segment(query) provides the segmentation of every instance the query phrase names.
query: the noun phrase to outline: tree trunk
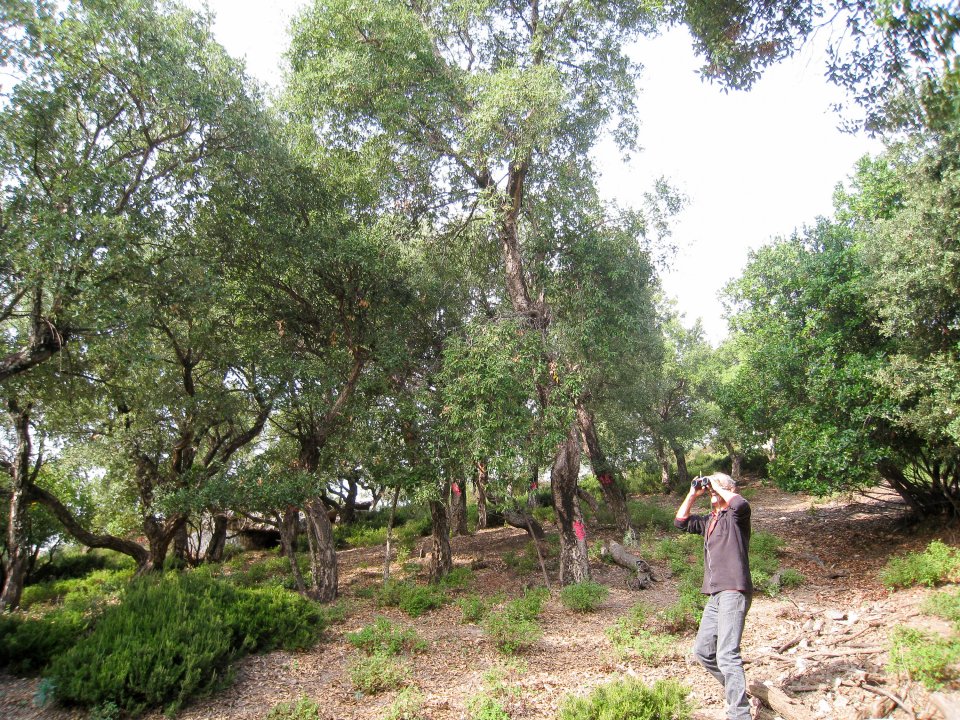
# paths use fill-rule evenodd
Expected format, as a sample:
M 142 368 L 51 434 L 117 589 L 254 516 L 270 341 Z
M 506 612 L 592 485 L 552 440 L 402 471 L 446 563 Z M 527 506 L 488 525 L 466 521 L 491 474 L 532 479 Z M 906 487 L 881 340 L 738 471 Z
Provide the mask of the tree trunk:
M 181 567 L 192 565 L 189 546 L 189 539 L 187 523 L 186 522 L 175 532 L 173 543 L 174 555 Z
M 451 534 L 454 536 L 464 536 L 468 535 L 467 518 L 467 509 L 466 482 L 458 479 L 453 481 L 450 487 L 451 491 L 450 498 L 450 514 Z
M 149 515 L 144 521 L 144 533 L 147 539 L 148 546 L 147 550 L 148 556 L 146 564 L 138 568 L 137 574 L 163 570 L 169 548 L 177 536 L 185 527 L 187 520 L 187 515 L 178 514 L 164 520 L 160 520 Z
M 391 554 L 394 524 L 395 522 L 395 513 L 398 502 L 400 492 L 400 488 L 398 485 L 395 489 L 391 504 L 388 522 L 384 558 L 383 581 L 384 585 L 389 581 L 390 573 L 390 568 L 392 560 Z
M 728 441 L 724 441 L 724 444 L 727 450 L 731 460 L 731 477 L 738 483 L 740 483 L 742 479 L 742 469 L 743 457 L 741 453 L 737 452 L 732 442 Z
M 352 471 L 347 479 L 348 486 L 347 493 L 339 512 L 339 522 L 346 524 L 350 524 L 354 522 L 356 518 L 358 487 L 356 476 Z
M 676 459 L 677 465 L 677 486 L 683 488 L 687 487 L 690 483 L 690 479 L 685 457 L 685 452 L 679 444 L 675 443 L 671 443 L 671 448 Z
M 206 549 L 204 560 L 207 562 L 212 563 L 217 563 L 222 561 L 224 552 L 227 533 L 228 521 L 228 516 L 224 513 L 216 513 L 213 517 L 213 527 L 211 537 Z
M 538 505 L 538 500 L 537 495 L 539 491 L 539 466 L 535 464 L 531 468 L 531 478 L 527 500 L 527 506 L 532 509 Z
M 654 442 L 655 453 L 661 472 L 661 483 L 663 494 L 669 494 L 672 492 L 672 485 L 670 475 L 670 466 L 666 451 L 662 441 L 658 439 Z
M 577 416 L 580 430 L 587 448 L 591 467 L 600 484 L 603 497 L 613 516 L 619 532 L 628 544 L 634 543 L 639 535 L 630 518 L 624 491 L 615 469 L 609 462 L 604 454 L 596 429 L 593 414 L 582 404 L 577 405 Z
M 560 535 L 560 585 L 583 582 L 590 579 L 585 527 L 577 495 L 577 486 L 580 464 L 580 447 L 578 427 L 576 423 L 572 423 L 555 459 L 551 474 L 552 494 Z
M 306 513 L 311 551 L 311 566 L 312 586 L 310 594 L 317 601 L 326 603 L 335 600 L 338 594 L 338 566 L 333 535 L 333 527 L 323 503 L 318 498 L 308 502 L 304 509 Z
M 15 609 L 19 606 L 28 570 L 30 559 L 28 534 L 29 530 L 29 505 L 27 490 L 39 467 L 39 460 L 36 469 L 31 468 L 31 457 L 32 448 L 29 429 L 30 405 L 22 409 L 12 399 L 7 406 L 13 423 L 18 441 L 18 445 L 14 461 L 10 470 L 12 482 L 9 513 L 7 539 L 9 559 L 4 570 L 3 586 L 0 592 L 0 613 Z
M 488 476 L 486 464 L 482 461 L 476 462 L 476 473 L 474 477 L 474 482 L 476 493 L 478 516 L 477 529 L 485 529 L 488 527 L 487 504 L 486 490 L 488 481 Z
M 429 504 L 432 522 L 432 552 L 430 568 L 430 577 L 432 581 L 436 581 L 447 575 L 452 568 L 452 560 L 449 539 L 449 526 L 445 504 L 439 500 L 431 500 Z
M 290 564 L 296 587 L 298 592 L 305 595 L 307 591 L 304 579 L 300 570 L 296 554 L 296 542 L 298 531 L 299 509 L 293 506 L 288 506 L 285 510 L 279 525 L 282 549 Z
M 525 530 L 534 539 L 541 539 L 545 538 L 545 534 L 539 522 L 527 513 L 508 509 L 503 512 L 504 521 L 512 527 Z

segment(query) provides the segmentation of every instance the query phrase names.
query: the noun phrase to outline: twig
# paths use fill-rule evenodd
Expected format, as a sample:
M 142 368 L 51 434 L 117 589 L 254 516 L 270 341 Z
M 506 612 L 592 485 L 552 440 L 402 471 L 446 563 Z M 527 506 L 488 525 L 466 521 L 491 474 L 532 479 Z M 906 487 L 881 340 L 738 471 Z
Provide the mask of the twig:
M 911 717 L 916 719 L 916 715 L 912 708 L 908 707 L 899 697 L 881 688 L 864 683 L 859 684 L 864 689 L 887 698 L 893 701 Z

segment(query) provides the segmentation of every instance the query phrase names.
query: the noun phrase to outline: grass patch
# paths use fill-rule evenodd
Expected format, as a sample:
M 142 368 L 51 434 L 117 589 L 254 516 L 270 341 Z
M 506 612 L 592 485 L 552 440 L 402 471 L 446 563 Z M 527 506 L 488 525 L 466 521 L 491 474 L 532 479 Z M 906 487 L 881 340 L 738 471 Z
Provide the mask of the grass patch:
M 692 709 L 687 697 L 689 691 L 677 682 L 670 680 L 662 680 L 649 687 L 639 679 L 630 678 L 598 687 L 586 698 L 570 697 L 562 703 L 557 720 L 689 720 Z
M 396 657 L 376 654 L 371 656 L 362 655 L 357 657 L 348 667 L 348 672 L 354 689 L 364 694 L 373 695 L 386 691 L 397 689 L 405 685 L 409 676 L 409 668 L 406 663 Z
M 947 583 L 960 581 L 960 551 L 937 540 L 930 543 L 925 551 L 891 558 L 881 572 L 881 582 L 890 589 L 914 587 L 919 585 L 932 587 Z
M 957 677 L 956 665 L 960 660 L 960 641 L 956 638 L 943 638 L 930 632 L 899 626 L 894 629 L 891 639 L 890 659 L 888 669 L 892 671 L 905 673 L 910 679 L 921 683 L 929 690 L 934 691 L 942 688 Z
M 354 633 L 347 633 L 346 638 L 353 646 L 369 655 L 376 654 L 395 656 L 404 653 L 413 653 L 426 649 L 427 644 L 413 628 L 403 628 L 385 617 L 381 616 L 376 618 L 374 623 Z
M 418 688 L 406 687 L 401 689 L 394 701 L 387 709 L 382 720 L 427 720 L 423 710 L 423 706 L 425 698 Z
M 279 703 L 273 707 L 267 715 L 265 720 L 317 720 L 320 716 L 320 704 L 304 695 L 296 701 L 288 703 Z
M 926 599 L 920 610 L 927 614 L 939 616 L 953 623 L 956 631 L 960 633 L 960 589 L 953 592 L 947 592 L 947 591 L 935 593 Z
M 568 585 L 560 590 L 560 600 L 565 607 L 576 612 L 593 612 L 605 601 L 609 594 L 609 588 L 601 584 L 591 581 L 584 582 Z
M 679 638 L 675 635 L 654 632 L 646 626 L 650 618 L 651 607 L 646 603 L 637 603 L 626 616 L 619 618 L 615 624 L 606 630 L 606 634 L 616 652 L 621 659 L 629 657 L 635 658 L 647 665 L 655 665 L 665 659 L 679 656 Z
M 535 644 L 543 634 L 538 621 L 544 602 L 550 593 L 545 588 L 530 589 L 521 597 L 506 603 L 500 610 L 489 613 L 483 622 L 483 629 L 493 642 L 499 651 L 507 655 L 515 654 Z

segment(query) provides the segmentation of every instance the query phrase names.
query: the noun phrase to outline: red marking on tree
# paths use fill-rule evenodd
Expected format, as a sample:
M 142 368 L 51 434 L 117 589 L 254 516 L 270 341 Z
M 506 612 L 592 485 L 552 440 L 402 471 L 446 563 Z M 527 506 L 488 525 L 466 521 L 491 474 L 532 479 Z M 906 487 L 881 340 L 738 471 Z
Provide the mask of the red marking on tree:
M 613 479 L 610 473 L 601 473 L 598 479 L 601 485 L 607 486 L 613 483 Z
M 459 483 L 453 482 L 455 483 L 452 483 L 451 489 L 454 495 L 459 496 L 461 495 L 461 490 L 458 484 Z
M 586 536 L 586 531 L 585 526 L 582 521 L 576 520 L 573 524 L 574 533 L 578 541 L 585 540 Z

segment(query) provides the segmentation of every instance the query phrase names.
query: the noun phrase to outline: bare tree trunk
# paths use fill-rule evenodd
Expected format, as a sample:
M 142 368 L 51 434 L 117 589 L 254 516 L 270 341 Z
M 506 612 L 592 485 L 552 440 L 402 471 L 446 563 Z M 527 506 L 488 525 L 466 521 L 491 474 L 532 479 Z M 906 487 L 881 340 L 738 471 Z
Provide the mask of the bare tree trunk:
M 725 439 L 724 444 L 731 459 L 731 476 L 738 484 L 742 479 L 742 471 L 743 455 L 737 451 L 732 442 Z
M 459 480 L 455 480 L 451 483 L 450 506 L 450 516 L 451 532 L 453 536 L 464 536 L 468 535 L 467 519 L 467 509 L 466 482 Z
M 395 513 L 398 502 L 400 491 L 399 485 L 395 489 L 391 505 L 387 529 L 383 575 L 383 583 L 385 584 L 389 581 L 390 573 L 390 566 L 392 561 L 391 552 L 394 525 L 395 521 Z
M 306 586 L 296 556 L 296 542 L 298 530 L 299 509 L 289 505 L 285 510 L 279 526 L 281 539 L 281 545 L 285 555 L 289 561 L 297 590 L 302 594 L 307 594 Z
M 537 494 L 539 490 L 539 466 L 535 464 L 531 466 L 531 479 L 528 493 L 527 506 L 530 508 L 536 507 L 538 503 Z
M 182 566 L 192 565 L 189 546 L 189 540 L 187 523 L 185 521 L 174 534 L 173 545 L 174 556 Z
M 635 542 L 638 536 L 637 531 L 630 519 L 625 494 L 615 468 L 610 464 L 603 452 L 596 430 L 593 414 L 582 404 L 577 405 L 577 415 L 580 431 L 588 450 L 591 467 L 599 482 L 604 500 L 612 513 L 619 532 L 628 544 Z
M 555 459 L 551 474 L 552 494 L 560 535 L 560 585 L 583 582 L 590 579 L 585 527 L 577 495 L 577 486 L 580 463 L 580 444 L 577 423 L 572 423 Z
M 228 517 L 226 513 L 216 513 L 213 517 L 213 527 L 211 537 L 206 549 L 204 558 L 206 562 L 214 563 L 222 561 L 225 547 L 228 523 Z
M 483 460 L 476 463 L 476 474 L 474 477 L 474 483 L 476 491 L 478 518 L 477 529 L 484 529 L 488 528 L 487 499 L 486 491 L 488 480 L 488 473 L 486 464 Z
M 15 458 L 10 469 L 12 482 L 7 539 L 9 559 L 4 570 L 4 579 L 0 599 L 0 612 L 12 610 L 19 606 L 29 566 L 30 558 L 28 534 L 29 530 L 28 500 L 27 489 L 35 476 L 40 464 L 39 458 L 35 469 L 31 467 L 32 444 L 30 436 L 29 423 L 31 406 L 21 409 L 13 399 L 8 402 L 8 409 L 18 441 L 18 445 Z
M 430 577 L 432 581 L 436 581 L 448 574 L 452 568 L 452 560 L 449 539 L 449 526 L 445 504 L 439 500 L 431 500 L 429 504 L 432 522 L 432 552 L 430 568 Z
M 672 490 L 672 485 L 670 475 L 670 465 L 667 457 L 665 448 L 661 440 L 656 439 L 654 443 L 655 454 L 661 471 L 661 483 L 663 494 L 670 494 Z
M 147 563 L 138 569 L 138 575 L 153 571 L 159 571 L 163 569 L 169 548 L 174 541 L 178 533 L 185 529 L 187 519 L 185 515 L 179 514 L 163 520 L 158 519 L 152 516 L 145 518 L 143 525 L 144 533 L 147 539 L 148 546 L 147 550 L 148 556 Z
M 687 487 L 690 483 L 690 479 L 685 457 L 685 452 L 679 444 L 675 443 L 671 443 L 671 448 L 676 459 L 677 465 L 677 473 L 678 477 L 677 482 L 678 487 Z
M 312 585 L 310 595 L 319 602 L 332 602 L 338 596 L 338 568 L 333 533 L 333 527 L 324 505 L 318 498 L 308 502 L 304 508 L 307 519 L 309 538 L 311 546 L 311 567 Z

